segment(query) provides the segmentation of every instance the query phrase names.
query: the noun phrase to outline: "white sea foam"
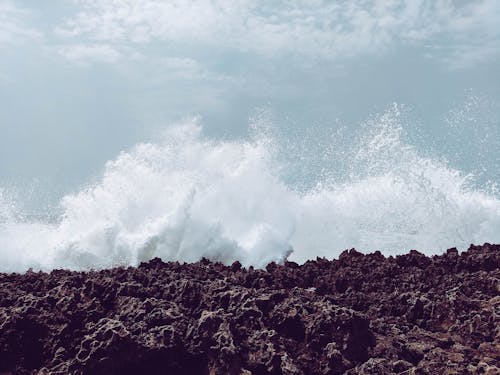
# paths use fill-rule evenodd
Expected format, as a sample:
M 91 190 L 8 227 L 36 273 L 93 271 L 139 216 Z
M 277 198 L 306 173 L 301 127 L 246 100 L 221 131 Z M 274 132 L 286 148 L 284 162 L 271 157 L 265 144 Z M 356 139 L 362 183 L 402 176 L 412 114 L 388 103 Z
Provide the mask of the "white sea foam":
M 431 255 L 453 246 L 464 249 L 471 243 L 500 242 L 500 200 L 493 194 L 471 187 L 471 177 L 449 167 L 446 162 L 422 156 L 416 148 L 404 143 L 398 109 L 394 108 L 371 120 L 352 144 L 341 144 L 338 133 L 333 133 L 328 153 L 323 149 L 321 169 L 308 184 L 290 183 L 290 175 L 299 174 L 300 160 L 307 166 L 308 157 L 285 156 L 286 140 L 276 138 L 262 126 L 257 126 L 253 137 L 245 141 L 225 141 L 204 139 L 196 120 L 170 127 L 157 143 L 140 144 L 107 163 L 100 182 L 75 194 L 64 197 L 61 202 L 63 215 L 55 223 L 27 222 L 13 216 L 14 205 L 0 194 L 0 271 L 23 271 L 29 268 L 49 270 L 55 268 L 85 269 L 137 264 L 157 256 L 165 260 L 196 261 L 203 256 L 228 263 L 238 259 L 246 265 L 263 266 L 271 261 L 280 261 L 286 258 L 301 262 L 318 256 L 335 257 L 344 249 L 355 247 L 362 251 L 382 250 L 386 255 L 417 249 Z M 315 168 L 305 167 L 304 179 Z M 317 149 L 310 153 L 318 157 Z

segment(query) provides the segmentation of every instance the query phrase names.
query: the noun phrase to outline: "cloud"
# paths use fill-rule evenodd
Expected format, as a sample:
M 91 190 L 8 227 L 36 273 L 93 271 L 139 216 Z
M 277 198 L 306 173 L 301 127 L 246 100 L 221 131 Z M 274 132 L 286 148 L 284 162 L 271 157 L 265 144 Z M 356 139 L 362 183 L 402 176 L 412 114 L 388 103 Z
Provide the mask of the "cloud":
M 161 68 L 167 72 L 171 76 L 177 78 L 192 79 L 196 79 L 206 77 L 207 73 L 201 65 L 196 61 L 192 59 L 188 58 L 171 57 L 167 57 L 160 60 L 160 64 Z
M 156 42 L 165 42 L 171 45 L 201 46 L 218 50 L 224 48 L 246 53 L 252 53 L 268 58 L 289 56 L 330 61 L 337 61 L 363 55 L 382 54 L 401 45 L 416 46 L 428 51 L 426 55 L 446 63 L 452 60 L 465 66 L 500 56 L 500 3 L 496 0 L 486 0 L 471 2 L 455 2 L 447 0 L 432 0 L 393 1 L 382 0 L 324 1 L 320 0 L 280 1 L 174 0 L 166 2 L 157 0 L 78 0 L 79 11 L 55 29 L 57 35 L 66 38 L 86 38 L 94 42 L 140 45 Z
M 164 74 L 171 79 L 193 80 L 222 81 L 227 81 L 231 78 L 220 74 L 216 74 L 208 70 L 199 62 L 191 58 L 177 57 L 163 57 L 158 62 L 158 67 L 167 74 Z
M 87 65 L 91 63 L 112 63 L 117 61 L 122 57 L 122 53 L 119 50 L 112 46 L 107 44 L 76 44 L 72 45 L 60 46 L 57 51 L 63 57 L 72 62 L 82 65 Z
M 30 12 L 15 5 L 10 1 L 0 0 L 0 45 L 15 45 L 24 41 L 40 39 L 43 36 L 41 32 L 29 26 L 27 21 L 30 16 Z

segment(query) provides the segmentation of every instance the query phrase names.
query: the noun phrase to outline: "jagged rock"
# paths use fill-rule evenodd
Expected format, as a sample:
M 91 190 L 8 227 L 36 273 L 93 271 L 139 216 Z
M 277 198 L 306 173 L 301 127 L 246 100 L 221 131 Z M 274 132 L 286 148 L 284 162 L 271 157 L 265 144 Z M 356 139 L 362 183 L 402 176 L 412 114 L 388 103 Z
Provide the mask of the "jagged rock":
M 282 265 L 271 262 L 265 270 L 243 267 L 238 261 L 229 266 L 204 259 L 194 264 L 165 263 L 156 258 L 139 266 L 87 272 L 55 270 L 50 273 L 0 274 L 0 373 L 5 374 L 187 374 L 202 375 L 312 374 L 469 373 L 498 374 L 500 359 L 500 245 L 483 244 L 462 253 L 453 248 L 440 256 L 428 257 L 416 251 L 401 256 L 385 258 L 380 252 L 365 255 L 353 249 L 342 253 L 338 260 L 317 259 L 301 265 L 287 261 Z

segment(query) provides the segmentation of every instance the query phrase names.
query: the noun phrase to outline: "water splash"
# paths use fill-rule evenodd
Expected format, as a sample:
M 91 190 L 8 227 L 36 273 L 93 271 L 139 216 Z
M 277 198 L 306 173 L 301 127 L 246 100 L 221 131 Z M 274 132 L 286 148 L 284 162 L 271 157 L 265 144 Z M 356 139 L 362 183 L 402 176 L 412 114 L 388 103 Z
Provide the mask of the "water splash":
M 355 247 L 363 251 L 380 250 L 389 255 L 415 248 L 430 254 L 454 246 L 464 249 L 471 243 L 500 242 L 500 201 L 495 194 L 475 189 L 470 182 L 472 177 L 449 167 L 445 161 L 422 156 L 416 148 L 406 143 L 398 106 L 394 107 L 368 121 L 360 134 L 345 143 L 339 130 L 331 133 L 330 142 L 323 142 L 324 149 L 319 164 L 317 150 L 299 157 L 290 151 L 290 141 L 261 124 L 254 125 L 252 138 L 245 141 L 217 141 L 204 138 L 200 127 L 195 120 L 169 128 L 159 142 L 140 144 L 107 163 L 100 182 L 61 200 L 62 215 L 56 223 L 26 223 L 7 216 L 0 225 L 0 253 L 2 271 L 63 268 L 79 269 L 131 265 L 158 256 L 166 260 L 195 261 L 203 256 L 228 263 L 238 260 L 247 265 L 263 266 L 271 261 L 281 261 L 287 257 L 300 262 L 318 256 L 335 257 L 345 248 Z M 308 165 L 318 165 L 318 171 L 311 174 Z

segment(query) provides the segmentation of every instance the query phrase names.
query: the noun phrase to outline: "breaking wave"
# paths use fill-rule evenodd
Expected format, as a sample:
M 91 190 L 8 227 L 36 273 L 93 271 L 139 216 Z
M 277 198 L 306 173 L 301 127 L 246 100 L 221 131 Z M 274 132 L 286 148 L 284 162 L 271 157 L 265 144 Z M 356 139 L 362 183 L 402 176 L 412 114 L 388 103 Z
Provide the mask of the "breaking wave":
M 261 121 L 254 121 L 251 136 L 246 140 L 213 140 L 202 136 L 202 127 L 194 120 L 168 128 L 158 142 L 139 144 L 106 164 L 99 182 L 61 200 L 61 214 L 55 221 L 27 220 L 16 211 L 16 202 L 0 190 L 0 271 L 24 271 L 29 268 L 48 270 L 56 268 L 85 269 L 137 264 L 157 256 L 164 260 L 195 261 L 203 256 L 226 263 L 239 260 L 246 265 L 263 266 L 271 261 L 294 260 L 300 262 L 319 256 L 335 257 L 344 249 L 354 247 L 362 251 L 380 250 L 387 255 L 418 249 L 429 254 L 455 246 L 463 250 L 471 243 L 500 242 L 500 200 L 494 191 L 481 189 L 473 184 L 473 177 L 450 167 L 447 161 L 425 155 L 405 140 L 398 107 L 396 106 L 368 121 L 357 135 L 349 138 L 339 129 L 324 136 L 292 142 Z

